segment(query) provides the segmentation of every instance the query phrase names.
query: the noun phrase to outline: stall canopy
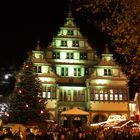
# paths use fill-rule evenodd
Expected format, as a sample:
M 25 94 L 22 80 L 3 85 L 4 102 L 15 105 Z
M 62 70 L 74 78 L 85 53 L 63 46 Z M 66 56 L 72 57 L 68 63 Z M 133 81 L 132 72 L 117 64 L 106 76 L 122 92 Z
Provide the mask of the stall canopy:
M 81 110 L 77 108 L 72 108 L 72 109 L 61 112 L 61 115 L 89 115 L 89 113 L 85 111 Z

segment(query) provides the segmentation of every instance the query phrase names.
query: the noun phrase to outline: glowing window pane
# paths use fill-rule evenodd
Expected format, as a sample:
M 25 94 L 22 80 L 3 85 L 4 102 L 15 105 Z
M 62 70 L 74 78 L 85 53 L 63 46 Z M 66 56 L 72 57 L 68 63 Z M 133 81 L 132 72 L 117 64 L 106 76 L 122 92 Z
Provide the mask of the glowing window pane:
M 95 94 L 95 100 L 99 100 L 99 95 L 97 94 Z
M 108 94 L 105 94 L 105 100 L 108 100 Z
M 48 92 L 47 97 L 47 98 L 51 98 L 51 92 Z
M 113 100 L 113 94 L 110 94 L 110 100 Z
M 46 92 L 43 92 L 42 97 L 45 98 L 46 98 Z
M 118 96 L 119 95 L 115 94 L 115 100 L 118 100 Z
M 113 93 L 113 89 L 110 89 L 110 93 L 112 94 Z
M 122 94 L 119 94 L 119 100 L 120 100 L 124 99 L 122 98 Z
M 103 100 L 103 94 L 100 94 L 100 100 Z

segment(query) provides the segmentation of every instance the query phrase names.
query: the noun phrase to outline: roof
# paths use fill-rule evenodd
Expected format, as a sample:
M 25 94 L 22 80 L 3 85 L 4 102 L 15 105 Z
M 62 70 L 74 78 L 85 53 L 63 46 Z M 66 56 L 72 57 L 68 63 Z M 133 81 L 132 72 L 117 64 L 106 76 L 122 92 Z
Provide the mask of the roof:
M 77 108 L 72 108 L 72 109 L 61 112 L 61 115 L 89 115 L 89 113 L 85 111 L 81 110 Z

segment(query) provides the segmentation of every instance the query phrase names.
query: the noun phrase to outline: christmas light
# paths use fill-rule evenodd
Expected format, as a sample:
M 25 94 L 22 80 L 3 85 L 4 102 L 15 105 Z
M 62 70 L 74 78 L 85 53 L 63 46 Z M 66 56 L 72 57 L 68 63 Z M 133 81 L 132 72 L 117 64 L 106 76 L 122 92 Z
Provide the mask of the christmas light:
M 44 111 L 41 110 L 40 113 L 43 114 L 44 114 Z
M 28 106 L 30 105 L 26 104 L 26 108 L 30 107 Z
M 26 63 L 25 68 L 28 68 L 30 66 L 27 64 Z
M 22 91 L 20 88 L 18 91 L 21 95 Z

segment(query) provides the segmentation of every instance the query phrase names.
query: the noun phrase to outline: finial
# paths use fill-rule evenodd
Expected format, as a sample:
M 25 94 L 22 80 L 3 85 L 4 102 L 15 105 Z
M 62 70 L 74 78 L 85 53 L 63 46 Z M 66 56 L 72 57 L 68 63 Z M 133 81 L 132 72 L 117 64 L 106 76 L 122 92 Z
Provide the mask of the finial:
M 105 47 L 105 54 L 110 54 L 109 47 L 108 49 L 108 44 L 106 44 Z
M 36 50 L 41 50 L 40 44 L 40 40 L 38 40 L 37 43 Z
M 72 0 L 69 0 L 69 8 L 68 17 L 71 18 L 72 17 L 71 6 Z

